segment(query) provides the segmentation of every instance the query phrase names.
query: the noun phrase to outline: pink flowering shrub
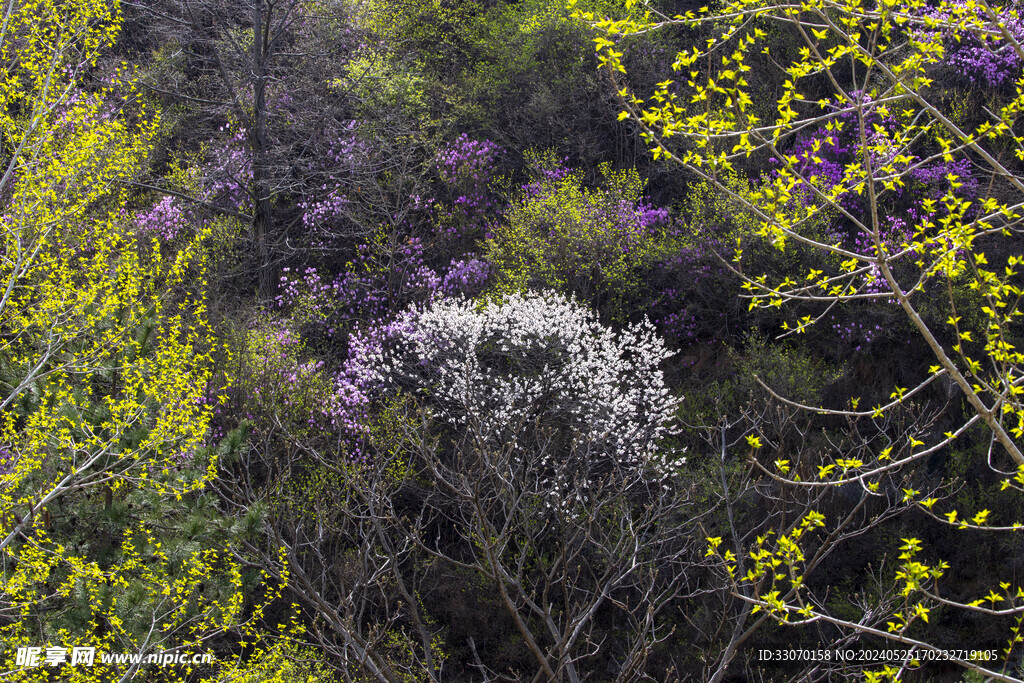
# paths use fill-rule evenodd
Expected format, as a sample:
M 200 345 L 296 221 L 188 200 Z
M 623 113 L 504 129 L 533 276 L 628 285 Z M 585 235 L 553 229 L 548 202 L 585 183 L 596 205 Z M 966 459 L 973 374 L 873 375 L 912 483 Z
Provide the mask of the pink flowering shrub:
M 164 242 L 171 242 L 186 229 L 193 216 L 180 207 L 180 201 L 174 196 L 163 196 L 149 210 L 136 214 L 136 223 L 139 235 L 145 237 L 155 237 Z

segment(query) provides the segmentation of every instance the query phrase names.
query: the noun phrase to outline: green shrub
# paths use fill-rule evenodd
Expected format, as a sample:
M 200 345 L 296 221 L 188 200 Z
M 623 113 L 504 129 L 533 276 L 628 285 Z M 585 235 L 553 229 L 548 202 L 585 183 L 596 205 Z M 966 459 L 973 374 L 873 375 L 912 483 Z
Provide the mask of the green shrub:
M 675 242 L 670 230 L 667 210 L 653 210 L 643 202 L 644 182 L 634 169 L 614 170 L 608 162 L 598 167 L 602 181 L 598 187 L 585 187 L 583 172 L 564 168 L 552 153 L 527 153 L 531 180 L 518 191 L 503 221 L 494 228 L 486 246 L 486 254 L 493 266 L 498 291 L 504 293 L 536 288 L 554 289 L 589 301 L 620 319 L 630 311 L 630 304 L 645 288 L 645 273 L 672 250 Z

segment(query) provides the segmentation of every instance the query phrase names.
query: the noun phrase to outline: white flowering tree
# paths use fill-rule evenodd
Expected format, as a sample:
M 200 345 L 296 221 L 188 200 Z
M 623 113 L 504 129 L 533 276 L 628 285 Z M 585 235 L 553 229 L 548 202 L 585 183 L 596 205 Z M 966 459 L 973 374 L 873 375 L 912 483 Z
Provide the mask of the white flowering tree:
M 644 680 L 648 669 L 667 667 L 650 661 L 655 644 L 672 635 L 663 613 L 685 588 L 687 563 L 705 561 L 697 520 L 676 486 L 682 457 L 663 455 L 662 438 L 668 434 L 678 404 L 666 387 L 659 365 L 669 354 L 648 323 L 614 333 L 584 307 L 553 293 L 521 294 L 486 303 L 446 298 L 423 310 L 409 310 L 392 323 L 354 338 L 348 367 L 349 395 L 364 391 L 361 452 L 331 453 L 298 438 L 295 459 L 270 465 L 290 472 L 289 481 L 274 491 L 270 547 L 286 546 L 293 587 L 306 607 L 330 627 L 317 631 L 318 644 L 351 675 L 381 680 L 450 680 L 461 675 L 500 678 L 511 669 L 516 679 L 580 681 L 598 671 L 604 680 Z M 450 603 L 471 591 L 490 605 L 485 621 L 467 630 L 466 621 L 481 618 L 477 611 L 460 614 Z M 458 598 L 446 601 L 437 597 L 457 587 Z M 264 465 L 247 463 L 250 474 Z
M 585 500 L 594 478 L 614 474 L 619 480 L 668 473 L 670 462 L 657 453 L 660 438 L 665 434 L 676 407 L 658 365 L 670 355 L 648 322 L 617 333 L 602 326 L 591 311 L 554 293 L 511 295 L 506 301 L 480 306 L 469 300 L 445 299 L 424 312 L 408 311 L 389 340 L 365 360 L 371 384 L 406 390 L 421 398 L 434 423 L 458 433 L 472 433 L 478 451 L 507 450 L 507 467 L 545 475 L 535 483 L 539 495 L 568 504 L 570 495 Z

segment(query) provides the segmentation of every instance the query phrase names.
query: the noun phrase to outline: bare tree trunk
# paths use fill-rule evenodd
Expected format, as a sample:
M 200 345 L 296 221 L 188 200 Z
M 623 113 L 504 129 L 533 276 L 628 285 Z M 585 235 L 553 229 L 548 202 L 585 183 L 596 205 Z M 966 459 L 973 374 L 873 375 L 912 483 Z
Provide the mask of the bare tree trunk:
M 272 298 L 274 293 L 269 244 L 269 236 L 272 225 L 272 217 L 267 169 L 266 105 L 267 62 L 270 37 L 263 23 L 269 20 L 269 12 L 265 16 L 263 0 L 253 0 L 253 46 L 254 94 L 252 120 L 249 132 L 249 139 L 252 155 L 253 198 L 254 202 L 253 221 L 253 233 L 259 257 L 258 272 L 258 284 L 260 297 L 264 299 Z

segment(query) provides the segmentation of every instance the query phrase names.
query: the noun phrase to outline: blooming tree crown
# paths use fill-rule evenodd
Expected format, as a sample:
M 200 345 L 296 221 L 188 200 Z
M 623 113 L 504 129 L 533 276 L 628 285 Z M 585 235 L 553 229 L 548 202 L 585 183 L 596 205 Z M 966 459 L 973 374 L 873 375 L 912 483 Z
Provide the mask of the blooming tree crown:
M 425 397 L 435 418 L 457 430 L 471 430 L 490 447 L 508 447 L 521 458 L 529 452 L 541 453 L 540 466 L 571 452 L 592 464 L 603 460 L 602 470 L 635 471 L 654 464 L 660 438 L 666 434 L 678 403 L 670 394 L 658 365 L 671 354 L 647 320 L 617 333 L 599 323 L 594 313 L 574 301 L 552 292 L 514 294 L 501 301 L 481 304 L 462 298 L 440 299 L 424 311 L 407 310 L 386 340 L 358 363 L 370 382 L 383 387 L 402 388 Z M 563 435 L 558 450 L 536 448 L 536 430 Z

